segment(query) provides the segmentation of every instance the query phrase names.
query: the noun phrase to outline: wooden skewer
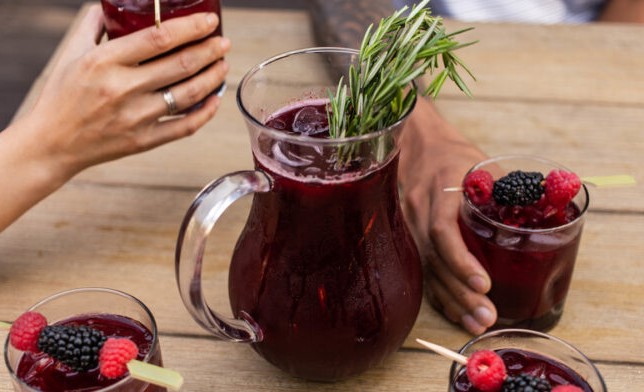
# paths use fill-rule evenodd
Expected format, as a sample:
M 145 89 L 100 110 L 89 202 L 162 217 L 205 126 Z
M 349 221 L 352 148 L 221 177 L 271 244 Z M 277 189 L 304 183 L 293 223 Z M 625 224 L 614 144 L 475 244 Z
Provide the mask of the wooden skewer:
M 466 365 L 468 360 L 465 356 L 439 345 L 426 341 L 417 338 L 416 341 L 420 344 L 429 349 L 439 354 L 463 365 Z
M 155 14 L 155 24 L 157 28 L 160 28 L 161 20 L 161 18 L 160 13 L 161 15 L 160 9 L 160 5 L 159 0 L 154 0 Z

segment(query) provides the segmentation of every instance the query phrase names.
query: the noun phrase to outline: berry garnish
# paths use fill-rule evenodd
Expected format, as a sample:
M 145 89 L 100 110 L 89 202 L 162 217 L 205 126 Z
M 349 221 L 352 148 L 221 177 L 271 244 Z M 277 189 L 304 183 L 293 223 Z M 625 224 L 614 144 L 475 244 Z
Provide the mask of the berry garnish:
M 55 359 L 78 371 L 87 371 L 97 367 L 99 358 L 98 354 L 106 339 L 103 333 L 87 326 L 75 326 L 53 325 L 45 327 L 42 331 L 38 340 L 38 348 L 43 352 Z
M 549 202 L 556 207 L 565 207 L 575 196 L 581 188 L 581 179 L 574 173 L 559 169 L 555 169 L 548 174 L 545 181 L 545 193 Z
M 108 338 L 100 352 L 100 357 L 99 361 L 100 365 L 100 373 L 104 376 L 111 379 L 123 376 L 127 371 L 127 363 L 136 358 L 138 354 L 138 346 L 132 341 L 125 338 Z
M 580 388 L 576 386 L 570 385 L 559 385 L 561 386 L 557 386 L 552 389 L 552 392 L 582 392 L 584 391 Z
M 505 365 L 501 357 L 495 352 L 491 350 L 480 350 L 472 354 L 467 361 L 466 372 L 469 379 L 475 387 L 484 392 L 488 392 L 499 391 L 503 383 L 506 376 L 506 370 Z
M 26 312 L 16 319 L 10 328 L 10 342 L 13 347 L 19 350 L 23 351 L 38 352 L 38 339 L 41 332 L 47 325 L 47 320 L 43 315 L 37 312 Z
M 537 377 L 526 374 L 519 374 L 521 375 L 507 377 L 503 383 L 502 392 L 551 392 L 551 386 L 545 378 Z
M 540 172 L 525 172 L 518 170 L 509 173 L 505 176 L 500 178 L 494 183 L 493 190 L 493 195 L 494 199 L 499 205 L 514 206 L 521 206 L 533 204 L 539 200 L 544 192 L 544 188 L 542 184 L 543 176 Z
M 480 169 L 471 172 L 466 175 L 463 181 L 463 188 L 468 198 L 476 205 L 482 205 L 487 203 L 491 199 L 494 185 L 494 180 L 491 174 L 485 170 Z

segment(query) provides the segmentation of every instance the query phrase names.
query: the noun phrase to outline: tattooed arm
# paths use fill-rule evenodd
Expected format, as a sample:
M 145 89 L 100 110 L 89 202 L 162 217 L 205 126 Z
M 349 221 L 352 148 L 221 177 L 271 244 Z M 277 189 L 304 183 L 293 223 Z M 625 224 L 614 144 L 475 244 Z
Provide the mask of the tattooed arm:
M 480 334 L 496 321 L 496 310 L 485 294 L 490 288 L 489 277 L 473 255 L 469 253 L 461 237 L 457 222 L 460 194 L 453 192 L 442 192 L 443 188 L 458 185 L 466 171 L 475 163 L 485 158 L 484 154 L 441 117 L 430 100 L 419 98 L 413 114 L 409 117 L 403 137 L 399 168 L 404 210 L 427 271 L 426 279 L 429 298 L 432 304 L 450 320 L 461 325 L 473 334 Z M 391 0 L 308 0 L 311 13 L 311 18 L 318 45 L 358 48 L 368 26 L 395 11 Z
M 316 39 L 319 45 L 358 48 L 360 44 L 365 31 L 370 24 L 376 23 L 382 18 L 391 14 L 395 11 L 391 0 L 308 0 L 310 14 Z

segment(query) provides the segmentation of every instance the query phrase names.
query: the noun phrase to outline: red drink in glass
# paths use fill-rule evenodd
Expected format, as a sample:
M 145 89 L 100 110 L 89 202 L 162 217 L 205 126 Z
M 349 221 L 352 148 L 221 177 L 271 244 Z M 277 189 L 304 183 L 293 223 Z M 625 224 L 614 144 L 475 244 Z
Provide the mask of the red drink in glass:
M 546 379 L 552 387 L 560 385 L 574 385 L 579 387 L 584 392 L 592 392 L 593 390 L 581 376 L 565 365 L 539 354 L 529 351 L 508 348 L 496 350 L 497 354 L 502 358 L 506 366 L 508 376 L 517 376 L 521 374 L 527 374 L 532 376 Z M 474 387 L 470 381 L 466 373 L 465 368 L 461 368 L 453 383 L 452 388 L 454 392 L 481 392 L 478 388 Z
M 60 363 L 56 360 L 41 352 L 42 353 L 24 353 L 19 362 L 16 372 L 17 377 L 30 387 L 45 392 L 82 390 L 86 392 L 100 390 L 117 383 L 122 379 L 108 379 L 100 375 L 98 367 L 85 372 L 78 372 Z M 139 349 L 138 360 L 143 360 L 154 347 L 154 338 L 152 332 L 139 322 L 127 317 L 105 314 L 95 314 L 77 316 L 54 323 L 58 325 L 77 326 L 87 325 L 104 333 L 105 337 L 117 337 L 128 338 L 137 344 Z M 155 351 L 148 362 L 156 365 L 161 366 L 161 357 L 159 349 Z M 165 389 L 151 385 L 144 389 L 145 392 L 161 391 Z
M 458 351 L 468 357 L 478 350 L 492 350 L 501 356 L 506 368 L 507 376 L 517 377 L 521 374 L 525 374 L 546 380 L 552 388 L 561 385 L 573 385 L 578 387 L 584 392 L 607 392 L 606 386 L 600 373 L 591 361 L 580 351 L 568 343 L 551 335 L 531 330 L 515 329 L 506 329 L 489 332 L 474 338 Z M 468 378 L 464 366 L 454 362 L 450 371 L 449 392 L 481 392 L 478 388 L 474 387 Z
M 120 37 L 150 26 L 155 24 L 154 0 L 101 0 L 103 11 L 105 18 L 105 26 L 108 38 L 112 39 Z M 200 12 L 211 12 L 216 13 L 221 17 L 220 0 L 160 0 L 161 14 L 161 21 Z M 222 35 L 221 19 L 218 27 L 213 36 Z
M 155 320 L 145 305 L 132 296 L 115 290 L 100 288 L 83 288 L 66 291 L 47 298 L 27 310 L 38 312 L 46 317 L 50 325 L 81 326 L 85 325 L 103 332 L 105 337 L 130 338 L 136 344 L 139 351 L 138 360 L 161 366 L 162 357 L 158 339 Z M 62 392 L 73 391 L 96 392 L 166 392 L 165 388 L 154 385 L 126 376 L 116 379 L 108 379 L 99 374 L 98 366 L 87 371 L 77 371 L 41 352 L 36 353 L 20 351 L 12 347 L 7 337 L 4 353 L 5 362 L 12 377 L 15 392 Z
M 544 215 L 540 206 L 511 207 L 498 205 L 492 200 L 489 204 L 477 206 L 465 196 L 458 219 L 461 233 L 469 251 L 475 256 L 490 275 L 492 286 L 488 296 L 497 308 L 498 318 L 494 328 L 526 328 L 545 331 L 554 327 L 561 317 L 572 276 L 583 227 L 583 215 L 588 205 L 587 189 L 583 186 L 576 198 L 561 211 L 550 216 Z M 560 167 L 546 160 L 528 157 L 500 157 L 481 163 L 471 170 L 484 169 L 496 174 L 495 179 L 511 170 L 538 171 L 545 175 L 552 169 Z
M 383 167 L 362 178 L 304 182 L 282 174 L 276 167 L 255 159 L 258 169 L 267 172 L 274 180 L 274 191 L 256 194 L 246 227 L 239 239 L 231 265 L 229 285 L 231 303 L 235 316 L 245 311 L 263 328 L 264 340 L 254 345 L 255 349 L 269 361 L 281 368 L 290 369 L 297 375 L 310 379 L 336 379 L 365 370 L 372 364 L 378 364 L 402 344 L 414 323 L 420 304 L 421 282 L 416 250 L 405 227 L 400 213 L 396 179 L 397 157 Z M 301 124 L 302 128 L 321 130 L 326 127 L 325 105 L 304 105 L 284 110 L 266 123 L 290 133 L 294 117 L 305 117 L 309 120 Z M 302 145 L 296 155 L 310 157 L 314 160 L 329 160 L 328 156 L 308 153 Z M 272 147 L 266 144 L 261 150 L 279 149 L 279 142 Z M 360 165 L 370 166 L 372 162 L 364 161 Z M 329 133 L 321 132 L 317 136 L 326 137 Z
M 131 33 L 155 24 L 154 0 L 101 0 L 105 21 L 105 27 L 109 39 L 114 39 Z M 222 36 L 221 8 L 219 0 L 159 0 L 161 21 L 201 12 L 209 12 L 216 13 L 219 17 L 219 24 L 212 36 Z M 222 95 L 225 89 L 225 83 L 221 84 L 212 94 Z M 185 111 L 186 113 L 202 106 L 203 100 Z

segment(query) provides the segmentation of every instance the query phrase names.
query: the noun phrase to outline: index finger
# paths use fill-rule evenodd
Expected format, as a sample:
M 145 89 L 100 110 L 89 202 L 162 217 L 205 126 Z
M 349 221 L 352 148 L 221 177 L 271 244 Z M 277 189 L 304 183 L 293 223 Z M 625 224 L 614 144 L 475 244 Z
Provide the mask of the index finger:
M 111 40 L 105 43 L 106 49 L 113 53 L 115 59 L 119 64 L 134 65 L 158 56 L 182 45 L 204 38 L 214 32 L 219 22 L 218 16 L 214 13 L 196 13 L 188 16 L 170 19 L 161 23 L 159 27 L 151 26 L 128 35 Z

